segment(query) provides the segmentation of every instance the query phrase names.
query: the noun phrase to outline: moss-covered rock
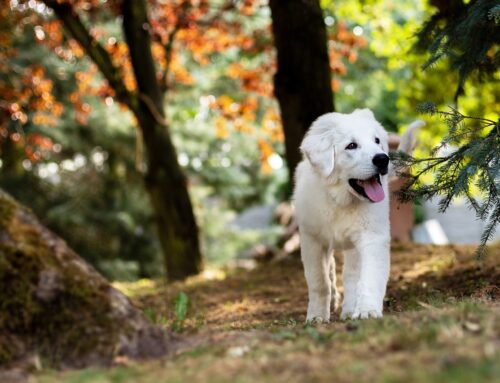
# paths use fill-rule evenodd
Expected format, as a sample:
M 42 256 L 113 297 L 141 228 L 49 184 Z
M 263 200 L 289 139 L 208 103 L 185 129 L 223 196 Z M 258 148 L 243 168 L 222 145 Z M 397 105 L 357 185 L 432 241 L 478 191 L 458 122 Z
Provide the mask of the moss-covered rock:
M 122 355 L 135 358 L 162 356 L 171 349 L 172 338 L 161 329 L 151 324 L 136 310 L 125 296 L 114 288 L 100 275 L 67 246 L 65 242 L 43 226 L 30 211 L 20 205 L 0 189 L 0 366 L 4 366 L 21 359 L 35 355 L 39 357 L 44 365 L 59 368 L 78 367 L 110 364 L 116 356 Z

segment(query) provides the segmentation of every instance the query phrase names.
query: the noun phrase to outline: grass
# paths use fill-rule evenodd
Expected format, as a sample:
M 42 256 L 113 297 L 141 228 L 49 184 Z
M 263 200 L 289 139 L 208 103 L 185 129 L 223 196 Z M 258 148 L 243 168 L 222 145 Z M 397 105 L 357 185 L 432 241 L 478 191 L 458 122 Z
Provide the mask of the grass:
M 161 284 L 149 284 L 145 290 L 137 289 L 132 285 L 122 287 L 131 293 L 136 304 L 157 322 L 177 331 L 180 346 L 175 354 L 160 360 L 141 362 L 119 359 L 113 368 L 62 372 L 43 371 L 32 378 L 39 383 L 68 382 L 72 383 L 105 382 L 115 383 L 198 382 L 341 382 L 500 382 L 500 253 L 495 248 L 481 264 L 473 259 L 474 248 L 463 246 L 400 246 L 393 249 L 393 264 L 386 302 L 386 313 L 383 319 L 341 322 L 336 313 L 334 323 L 312 327 L 303 325 L 307 295 L 300 260 L 292 257 L 269 263 L 250 271 L 234 270 L 212 280 L 200 277 L 166 287 Z

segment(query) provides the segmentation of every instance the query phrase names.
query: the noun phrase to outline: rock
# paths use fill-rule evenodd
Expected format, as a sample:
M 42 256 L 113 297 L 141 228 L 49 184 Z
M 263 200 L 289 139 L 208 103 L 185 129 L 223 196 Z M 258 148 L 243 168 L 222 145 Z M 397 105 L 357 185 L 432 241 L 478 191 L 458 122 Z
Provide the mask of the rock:
M 255 261 L 264 263 L 270 261 L 277 254 L 278 250 L 275 246 L 263 244 L 257 244 L 250 249 L 246 252 L 242 254 L 241 258 L 249 258 L 255 260 Z
M 175 343 L 173 336 L 148 321 L 131 303 L 127 297 L 113 287 L 91 266 L 70 249 L 64 241 L 42 225 L 29 210 L 21 206 L 0 189 L 0 367 L 18 367 L 22 361 L 41 360 L 44 367 L 59 368 L 78 368 L 93 365 L 109 365 L 117 358 L 145 358 L 162 356 L 173 350 Z
M 417 243 L 427 243 L 440 245 L 444 245 L 449 243 L 448 239 L 440 223 L 435 219 L 427 220 L 420 224 L 415 227 L 412 234 L 413 240 Z
M 245 210 L 234 219 L 231 224 L 234 227 L 240 230 L 263 230 L 268 229 L 271 224 L 273 219 L 273 215 L 275 207 L 274 205 L 260 205 L 249 208 Z

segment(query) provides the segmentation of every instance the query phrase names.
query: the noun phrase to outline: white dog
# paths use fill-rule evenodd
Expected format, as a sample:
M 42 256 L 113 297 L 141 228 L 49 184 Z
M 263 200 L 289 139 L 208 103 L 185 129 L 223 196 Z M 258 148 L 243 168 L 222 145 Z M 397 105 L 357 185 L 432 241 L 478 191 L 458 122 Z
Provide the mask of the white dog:
M 346 318 L 382 317 L 383 303 L 390 267 L 390 241 L 388 175 L 389 159 L 388 154 L 388 135 L 369 109 L 357 109 L 352 114 L 330 113 L 319 117 L 312 125 L 302 142 L 301 149 L 306 158 L 297 166 L 294 196 L 295 213 L 298 222 L 301 241 L 301 253 L 309 294 L 307 321 L 329 322 L 330 318 L 330 305 L 332 301 L 336 309 L 339 304 L 340 297 L 336 286 L 334 250 L 342 250 L 344 254 L 343 278 L 344 294 L 341 317 Z M 413 144 L 416 130 L 423 125 L 423 121 L 416 121 L 407 130 L 401 140 L 400 149 L 409 152 Z

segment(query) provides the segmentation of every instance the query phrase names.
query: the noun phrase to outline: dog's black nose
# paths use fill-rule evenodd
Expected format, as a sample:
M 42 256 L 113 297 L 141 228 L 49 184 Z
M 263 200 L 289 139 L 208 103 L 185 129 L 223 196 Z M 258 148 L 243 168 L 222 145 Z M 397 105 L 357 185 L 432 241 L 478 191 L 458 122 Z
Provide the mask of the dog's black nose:
M 383 175 L 387 174 L 388 170 L 389 158 L 387 155 L 382 153 L 383 154 L 377 154 L 373 157 L 372 161 L 382 175 Z

